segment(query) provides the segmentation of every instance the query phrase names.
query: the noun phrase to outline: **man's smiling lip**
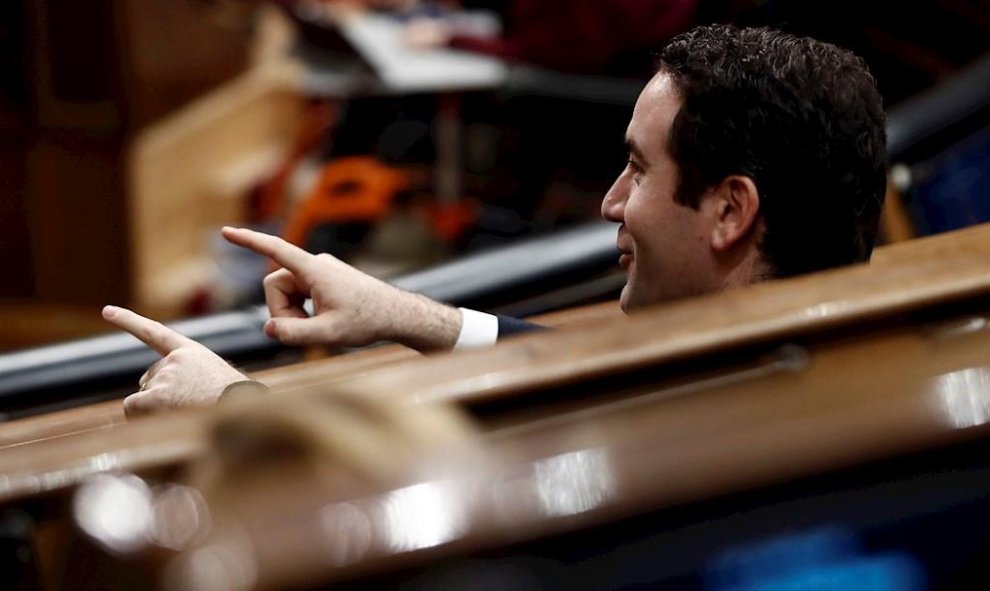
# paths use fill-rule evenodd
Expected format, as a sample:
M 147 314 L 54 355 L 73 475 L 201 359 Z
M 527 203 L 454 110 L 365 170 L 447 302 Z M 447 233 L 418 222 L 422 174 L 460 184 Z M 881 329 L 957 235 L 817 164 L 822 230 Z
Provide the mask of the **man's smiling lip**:
M 616 243 L 616 248 L 619 254 L 619 264 L 623 269 L 627 269 L 633 260 L 632 248 L 625 246 L 628 236 L 624 231 L 624 227 L 621 227 L 618 233 Z
M 622 246 L 621 244 L 617 242 L 616 247 L 619 254 L 619 258 L 618 261 L 620 266 L 624 269 L 628 269 L 634 258 L 631 248 L 627 248 Z

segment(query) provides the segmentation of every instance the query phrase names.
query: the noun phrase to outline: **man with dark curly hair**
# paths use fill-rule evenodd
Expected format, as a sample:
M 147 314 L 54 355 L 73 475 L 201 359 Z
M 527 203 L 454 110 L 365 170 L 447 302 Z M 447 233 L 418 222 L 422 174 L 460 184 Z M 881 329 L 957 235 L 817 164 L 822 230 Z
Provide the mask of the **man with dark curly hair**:
M 628 312 L 672 300 L 868 260 L 875 240 L 885 187 L 885 140 L 883 103 L 862 59 L 833 45 L 772 30 L 716 25 L 697 28 L 674 38 L 662 52 L 657 73 L 641 93 L 626 132 L 630 159 L 602 201 L 603 217 L 619 224 L 617 243 L 620 263 L 628 275 L 619 303 Z M 265 278 L 265 293 L 271 316 L 264 329 L 269 336 L 290 344 L 360 345 L 390 339 L 423 351 L 492 343 L 500 336 L 533 328 L 524 322 L 451 307 L 382 283 L 325 254 L 314 256 L 275 237 L 243 229 L 224 228 L 226 239 L 270 257 L 284 267 Z M 124 401 L 129 413 L 217 399 L 229 384 L 247 379 L 202 346 L 128 310 L 108 306 L 104 317 L 139 337 L 165 357 L 142 378 L 142 390 Z M 314 314 L 310 316 L 301 306 L 307 297 L 313 300 Z
M 640 97 L 626 135 L 630 150 L 629 164 L 605 198 L 602 210 L 607 219 L 621 223 L 618 246 L 630 271 L 622 304 L 626 310 L 681 297 L 868 260 L 876 234 L 885 186 L 885 119 L 879 92 L 860 58 L 835 46 L 766 29 L 739 29 L 729 26 L 700 27 L 674 38 L 662 53 L 659 69 Z

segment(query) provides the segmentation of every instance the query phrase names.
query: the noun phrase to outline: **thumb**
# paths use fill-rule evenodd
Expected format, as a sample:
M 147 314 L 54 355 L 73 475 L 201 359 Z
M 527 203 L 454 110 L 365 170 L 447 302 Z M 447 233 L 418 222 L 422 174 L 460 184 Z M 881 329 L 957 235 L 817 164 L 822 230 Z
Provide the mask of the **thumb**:
M 307 318 L 280 317 L 268 319 L 264 328 L 266 335 L 289 345 L 333 344 L 333 339 L 328 333 L 326 326 L 320 326 L 326 324 L 326 319 L 317 317 Z
M 160 408 L 156 397 L 156 393 L 152 389 L 132 393 L 124 399 L 123 404 L 125 414 L 128 419 L 148 414 Z

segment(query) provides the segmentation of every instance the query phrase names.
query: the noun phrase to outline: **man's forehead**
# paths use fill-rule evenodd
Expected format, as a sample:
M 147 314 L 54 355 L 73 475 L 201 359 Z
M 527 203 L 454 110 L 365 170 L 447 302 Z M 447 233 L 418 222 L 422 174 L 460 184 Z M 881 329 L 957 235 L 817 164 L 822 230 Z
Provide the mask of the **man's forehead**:
M 672 95 L 677 95 L 677 88 L 671 75 L 661 69 L 649 80 L 643 90 L 643 94 L 650 93 L 657 95 L 668 93 Z
M 638 99 L 625 135 L 626 144 L 631 152 L 641 157 L 650 155 L 651 148 L 656 141 L 665 142 L 669 128 L 681 104 L 681 100 L 670 75 L 659 71 L 645 86 Z

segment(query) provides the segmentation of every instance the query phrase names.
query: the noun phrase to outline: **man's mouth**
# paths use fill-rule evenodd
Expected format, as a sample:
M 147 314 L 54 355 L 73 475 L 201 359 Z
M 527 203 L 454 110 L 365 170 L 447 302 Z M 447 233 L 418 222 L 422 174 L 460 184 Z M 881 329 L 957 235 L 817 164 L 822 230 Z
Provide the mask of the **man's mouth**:
M 628 270 L 633 261 L 633 255 L 630 253 L 626 253 L 622 252 L 624 253 L 620 253 L 619 260 L 619 264 L 624 270 Z
M 619 265 L 626 271 L 633 262 L 633 255 L 631 246 L 627 247 L 627 241 L 628 235 L 624 230 L 624 225 L 619 230 L 616 243 L 616 248 L 619 254 Z

